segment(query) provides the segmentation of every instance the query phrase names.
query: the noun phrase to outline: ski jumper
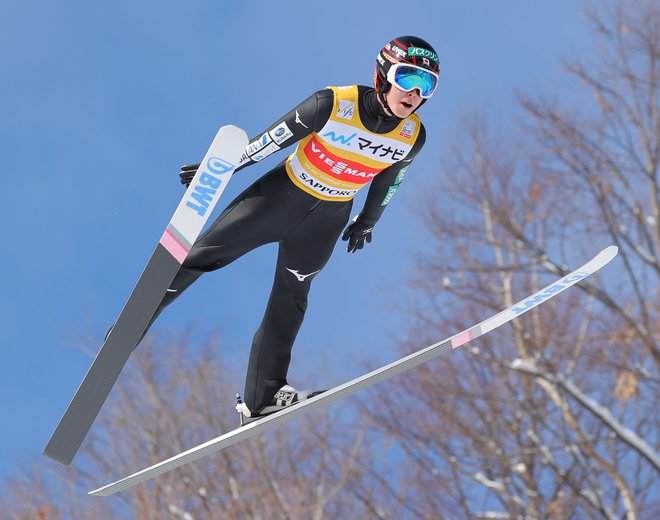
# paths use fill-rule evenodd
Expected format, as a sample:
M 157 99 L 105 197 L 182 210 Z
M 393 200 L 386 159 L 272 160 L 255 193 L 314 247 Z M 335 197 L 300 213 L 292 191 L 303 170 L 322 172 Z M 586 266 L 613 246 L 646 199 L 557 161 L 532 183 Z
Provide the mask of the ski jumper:
M 425 131 L 417 115 L 402 119 L 386 115 L 377 100 L 374 89 L 364 86 L 328 87 L 315 93 L 250 142 L 236 171 L 262 160 L 271 154 L 294 143 L 299 145 L 288 158 L 259 179 L 232 202 L 194 245 L 152 320 L 168 305 L 204 273 L 224 267 L 251 250 L 268 243 L 278 242 L 279 248 L 274 283 L 263 319 L 253 339 L 247 372 L 244 400 L 251 411 L 258 412 L 266 406 L 281 387 L 286 384 L 292 348 L 307 307 L 307 297 L 313 279 L 329 260 L 337 240 L 349 219 L 353 198 L 358 190 L 371 183 L 364 207 L 358 218 L 360 222 L 373 227 L 403 179 L 406 169 L 424 144 Z

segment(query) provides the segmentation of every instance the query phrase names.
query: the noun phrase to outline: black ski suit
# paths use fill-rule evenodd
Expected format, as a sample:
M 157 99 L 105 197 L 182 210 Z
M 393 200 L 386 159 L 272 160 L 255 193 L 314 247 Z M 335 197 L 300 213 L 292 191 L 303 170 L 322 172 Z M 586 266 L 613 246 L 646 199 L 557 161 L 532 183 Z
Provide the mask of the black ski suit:
M 324 200 L 302 188 L 289 176 L 284 161 L 259 179 L 232 202 L 194 245 L 154 317 L 152 323 L 163 309 L 204 273 L 222 268 L 256 247 L 273 242 L 280 243 L 274 283 L 263 320 L 254 337 L 251 349 L 245 387 L 244 401 L 253 414 L 268 405 L 278 389 L 287 383 L 287 375 L 293 344 L 307 308 L 307 297 L 313 277 L 327 264 L 339 235 L 349 219 L 352 201 Z M 295 143 L 322 129 L 337 106 L 335 102 L 336 91 L 329 88 L 315 93 L 250 142 L 237 170 L 259 161 L 272 152 Z M 374 226 L 402 179 L 406 168 L 424 144 L 425 132 L 420 122 L 417 134 L 407 154 L 373 177 L 364 207 L 358 218 L 358 222 L 365 230 Z M 375 134 L 389 133 L 400 125 L 402 119 L 387 116 L 377 101 L 375 91 L 370 87 L 357 86 L 359 120 L 366 129 Z M 278 143 L 266 146 L 264 142 L 274 140 L 279 133 Z M 360 138 L 359 147 L 366 147 L 368 139 Z

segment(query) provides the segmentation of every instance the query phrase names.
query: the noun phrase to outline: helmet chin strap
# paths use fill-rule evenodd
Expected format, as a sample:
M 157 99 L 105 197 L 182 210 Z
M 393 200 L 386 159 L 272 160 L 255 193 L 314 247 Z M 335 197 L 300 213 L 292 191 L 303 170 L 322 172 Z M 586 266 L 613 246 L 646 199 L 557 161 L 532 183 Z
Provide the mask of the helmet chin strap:
M 385 91 L 381 91 L 377 92 L 377 96 L 379 101 L 380 101 L 382 106 L 385 108 L 387 114 L 388 112 L 390 117 L 396 117 L 399 119 L 394 113 L 387 102 L 385 94 L 391 87 L 391 85 L 387 85 L 387 87 Z

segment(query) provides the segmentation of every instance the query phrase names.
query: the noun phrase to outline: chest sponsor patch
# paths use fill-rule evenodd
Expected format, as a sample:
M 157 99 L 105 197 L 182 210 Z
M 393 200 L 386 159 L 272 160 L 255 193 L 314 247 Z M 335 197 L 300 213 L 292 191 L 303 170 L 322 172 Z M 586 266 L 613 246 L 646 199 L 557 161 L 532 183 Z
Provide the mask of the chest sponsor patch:
M 402 160 L 412 148 L 411 144 L 392 138 L 362 130 L 362 129 L 334 120 L 330 120 L 319 133 L 321 137 L 334 147 L 363 155 L 378 161 L 390 164 Z
M 307 144 L 304 149 L 304 153 L 309 162 L 320 171 L 336 179 L 349 182 L 353 184 L 366 184 L 378 174 L 381 170 L 368 167 L 360 163 L 343 158 L 332 153 L 314 136 Z

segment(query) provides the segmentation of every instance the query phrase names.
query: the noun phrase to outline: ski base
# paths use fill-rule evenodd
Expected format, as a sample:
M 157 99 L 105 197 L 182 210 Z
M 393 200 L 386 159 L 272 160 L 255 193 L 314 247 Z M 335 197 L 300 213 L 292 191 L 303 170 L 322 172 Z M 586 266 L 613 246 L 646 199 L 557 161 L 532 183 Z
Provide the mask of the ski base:
M 153 315 L 143 310 L 157 308 L 180 267 L 179 263 L 159 244 L 153 254 L 119 318 L 102 346 L 45 449 L 44 455 L 65 465 L 70 464 L 127 361 L 140 339 Z
M 187 255 L 213 210 L 233 173 L 248 143 L 247 135 L 242 129 L 229 125 L 219 129 L 188 189 L 185 193 L 138 282 L 48 443 L 43 454 L 67 466 L 71 463 L 132 352 L 135 349 Z

